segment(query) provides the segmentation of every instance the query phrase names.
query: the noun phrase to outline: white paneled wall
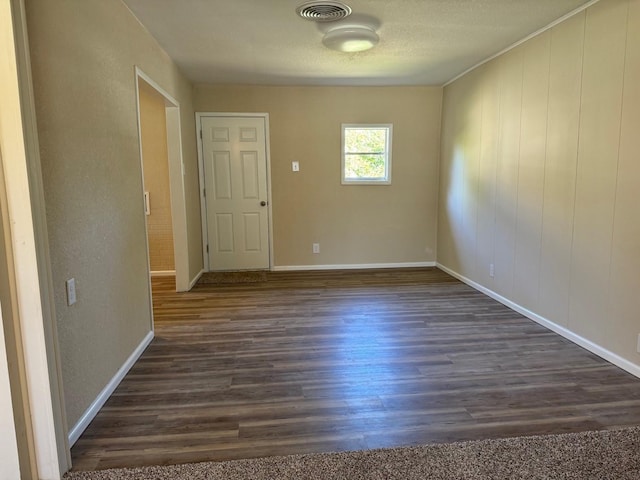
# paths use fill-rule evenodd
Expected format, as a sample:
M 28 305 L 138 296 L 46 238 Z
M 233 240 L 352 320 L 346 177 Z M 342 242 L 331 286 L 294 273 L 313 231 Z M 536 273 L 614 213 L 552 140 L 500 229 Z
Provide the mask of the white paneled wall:
M 628 2 L 610 0 L 589 12 L 586 18 L 583 62 L 582 93 L 575 202 L 573 246 L 571 254 L 571 286 L 569 325 L 572 330 L 602 345 L 607 335 L 607 304 L 612 233 L 618 165 L 621 108 L 623 84 Z M 578 291 L 586 294 L 577 295 Z
M 515 226 L 515 237 L 513 292 L 513 300 L 527 308 L 535 307 L 539 297 L 540 257 L 542 231 L 544 184 L 547 132 L 547 118 L 549 95 L 550 35 L 547 33 L 530 40 L 523 48 L 522 96 L 521 102 L 520 144 L 517 166 L 517 182 Z
M 582 54 L 584 46 L 584 26 L 585 14 L 581 13 L 550 32 L 551 42 L 549 73 L 549 98 L 547 116 L 547 137 L 545 154 L 543 203 L 546 207 L 542 217 L 542 231 L 539 279 L 539 296 L 538 310 L 541 315 L 563 326 L 567 326 L 569 311 L 569 290 L 575 190 L 582 74 Z
M 595 5 L 482 66 L 447 86 L 444 94 L 438 242 L 438 262 L 446 268 L 546 320 L 566 329 L 570 336 L 579 337 L 640 370 L 640 355 L 635 351 L 640 330 L 640 0 L 602 0 Z M 495 276 L 490 276 L 490 264 L 494 264 Z
M 605 344 L 613 349 L 620 343 L 627 347 L 635 340 L 635 336 L 640 328 L 640 156 L 640 1 L 635 0 L 629 3 L 628 27 L 623 90 L 618 165 L 618 172 L 616 183 L 611 250 L 608 274 L 608 307 L 607 316 L 613 320 L 608 324 Z M 632 351 L 632 359 L 639 357 Z

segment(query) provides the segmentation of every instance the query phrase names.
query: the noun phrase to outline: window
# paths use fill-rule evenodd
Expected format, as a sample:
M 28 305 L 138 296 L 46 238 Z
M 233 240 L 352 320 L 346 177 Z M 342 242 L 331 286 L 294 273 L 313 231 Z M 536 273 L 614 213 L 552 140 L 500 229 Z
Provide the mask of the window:
M 387 185 L 391 184 L 391 157 L 392 135 L 392 124 L 342 124 L 342 184 L 378 184 Z

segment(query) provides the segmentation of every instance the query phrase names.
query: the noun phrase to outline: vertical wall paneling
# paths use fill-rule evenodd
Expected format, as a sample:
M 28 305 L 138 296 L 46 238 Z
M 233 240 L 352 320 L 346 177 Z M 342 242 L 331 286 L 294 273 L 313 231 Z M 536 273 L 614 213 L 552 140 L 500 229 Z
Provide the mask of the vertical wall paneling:
M 495 243 L 494 247 L 495 269 L 495 290 L 503 296 L 510 296 L 513 289 L 515 246 L 515 237 L 518 175 L 520 146 L 523 67 L 523 48 L 516 48 L 499 59 L 500 67 L 499 91 L 500 103 L 499 136 L 496 182 Z
M 628 3 L 620 0 L 609 0 L 597 4 L 588 10 L 586 17 L 580 126 L 571 274 L 569 327 L 575 332 L 600 344 L 605 338 L 607 326 L 606 315 L 612 231 L 620 133 Z
M 438 238 L 437 243 L 438 247 L 437 252 L 439 258 L 446 259 L 447 264 L 455 266 L 451 268 L 460 269 L 460 264 L 455 254 L 457 249 L 453 239 L 452 227 L 456 222 L 457 218 L 459 198 L 456 194 L 455 187 L 452 183 L 458 171 L 459 166 L 455 163 L 460 156 L 458 142 L 457 140 L 442 142 L 442 163 L 440 169 L 439 192 L 439 208 L 443 208 L 448 212 L 446 216 L 439 215 L 437 232 Z M 447 107 L 443 113 L 442 123 L 444 132 L 453 136 L 458 137 L 458 131 L 454 126 L 462 124 L 456 116 L 457 112 L 458 98 L 457 90 L 453 87 L 442 100 Z
M 636 352 L 640 323 L 640 216 L 638 212 L 640 183 L 640 0 L 603 0 L 482 66 L 445 87 L 442 130 L 438 250 L 439 264 L 528 314 L 635 374 L 640 375 L 640 353 Z M 474 213 L 476 222 L 475 234 L 468 231 Z M 489 264 L 495 264 L 495 277 L 489 276 Z
M 630 5 L 628 23 L 628 36 L 626 46 L 626 55 L 618 171 L 612 242 L 609 291 L 608 327 L 603 342 L 606 347 L 612 349 L 617 347 L 618 339 L 622 340 L 621 351 L 628 357 L 636 356 L 636 340 L 640 330 L 640 296 L 638 292 L 638 278 L 640 278 L 640 214 L 638 214 L 640 177 L 640 0 L 631 0 Z
M 575 199 L 575 184 L 581 91 L 585 12 L 581 12 L 551 31 L 547 135 L 544 180 L 543 218 L 539 284 L 539 309 L 542 316 L 555 319 L 556 323 L 566 326 L 568 321 L 571 249 L 573 230 L 573 215 Z
M 481 81 L 482 97 L 482 111 L 480 139 L 480 153 L 478 173 L 477 200 L 477 228 L 475 277 L 470 277 L 482 282 L 492 282 L 490 275 L 490 266 L 494 261 L 494 247 L 496 176 L 498 138 L 494 133 L 497 129 L 499 118 L 499 93 L 498 70 L 496 63 L 489 63 L 483 67 L 483 76 Z
M 548 31 L 525 44 L 523 49 L 524 61 L 519 163 L 517 185 L 518 190 L 516 220 L 515 243 L 514 284 L 513 299 L 526 308 L 532 308 L 538 300 L 539 265 L 542 230 L 544 175 L 546 145 L 549 84 L 550 32 Z
M 474 277 L 475 273 L 475 257 L 477 245 L 477 202 L 481 144 L 482 100 L 482 87 L 478 79 L 481 72 L 471 72 L 469 78 L 473 85 L 469 90 L 469 96 L 467 100 L 468 109 L 463 112 L 465 129 L 463 134 L 464 150 L 462 158 L 462 174 L 458 180 L 459 184 L 460 206 L 460 230 L 455 237 L 463 236 L 465 244 L 469 245 L 470 249 L 461 251 L 461 263 L 464 275 Z

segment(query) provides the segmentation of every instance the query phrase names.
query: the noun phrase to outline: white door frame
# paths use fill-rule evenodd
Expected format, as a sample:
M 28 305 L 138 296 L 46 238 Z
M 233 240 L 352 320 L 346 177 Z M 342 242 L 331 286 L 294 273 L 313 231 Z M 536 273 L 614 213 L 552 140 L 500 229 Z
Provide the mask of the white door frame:
M 1 239 L 9 251 L 7 261 L 12 264 L 9 274 L 12 293 L 14 319 L 2 318 L 3 322 L 13 321 L 22 334 L 18 342 L 25 370 L 19 375 L 18 387 L 25 393 L 25 413 L 30 415 L 30 425 L 14 425 L 32 439 L 23 453 L 28 456 L 32 474 L 42 479 L 57 480 L 71 466 L 58 346 L 51 270 L 39 149 L 24 0 L 11 0 L 0 4 L 0 83 L 3 93 L 3 101 L 0 107 L 0 146 L 4 156 L 0 164 L 4 178 L 0 190 L 7 208 L 0 216 L 0 220 L 10 226 L 7 238 Z M 3 341 L 0 354 L 5 355 L 7 349 Z M 8 408 L 4 394 L 0 406 Z M 1 440 L 0 446 L 5 447 L 5 440 Z M 16 435 L 10 431 L 5 435 Z
M 242 113 L 220 112 L 196 112 L 196 120 L 198 159 L 198 164 L 200 188 L 200 192 L 203 250 L 204 270 L 209 272 L 209 254 L 206 247 L 209 245 L 208 237 L 207 220 L 206 199 L 204 193 L 204 164 L 202 140 L 202 130 L 201 119 L 204 117 L 255 117 L 264 119 L 265 127 L 265 145 L 266 151 L 267 193 L 268 223 L 269 270 L 273 270 L 274 264 L 272 210 L 271 173 L 270 143 L 269 122 L 269 113 Z
M 174 250 L 176 285 L 176 291 L 189 291 L 189 265 L 184 177 L 185 171 L 182 152 L 180 112 L 180 104 L 151 78 L 136 65 L 135 72 L 136 101 L 141 167 L 141 175 L 143 166 L 142 161 L 142 148 L 139 103 L 139 84 L 140 78 L 155 89 L 165 100 L 166 123 L 167 129 L 167 148 L 169 168 L 170 195 Z M 147 268 L 150 273 L 149 250 L 147 241 Z M 145 232 L 148 238 L 147 226 L 145 221 Z M 141 191 L 141 206 L 143 195 Z

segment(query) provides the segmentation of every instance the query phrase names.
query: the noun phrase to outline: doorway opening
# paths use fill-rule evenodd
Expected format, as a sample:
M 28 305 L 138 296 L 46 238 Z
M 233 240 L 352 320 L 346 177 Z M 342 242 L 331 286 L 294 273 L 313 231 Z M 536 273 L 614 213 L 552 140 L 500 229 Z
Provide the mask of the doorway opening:
M 136 87 L 141 166 L 143 176 L 145 213 L 147 213 L 147 247 L 150 275 L 175 275 L 175 287 L 177 291 L 189 291 L 186 214 L 184 184 L 184 168 L 182 154 L 180 118 L 180 104 L 140 69 L 136 66 Z
M 150 269 L 151 276 L 175 276 L 175 266 L 171 206 L 170 183 L 168 165 L 165 99 L 145 81 L 138 79 L 141 143 L 142 153 L 144 194 Z

